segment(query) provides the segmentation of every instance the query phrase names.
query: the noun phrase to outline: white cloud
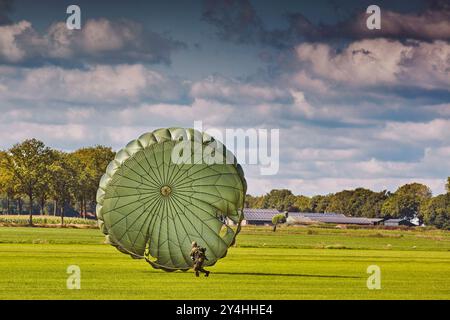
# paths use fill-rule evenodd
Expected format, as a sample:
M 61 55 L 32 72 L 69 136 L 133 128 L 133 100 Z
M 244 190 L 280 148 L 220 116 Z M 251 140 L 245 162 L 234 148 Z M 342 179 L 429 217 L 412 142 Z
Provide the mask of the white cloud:
M 304 90 L 315 92 L 321 94 L 330 94 L 331 87 L 323 81 L 317 78 L 313 78 L 303 70 L 298 71 L 300 72 L 294 73 L 293 77 L 288 77 L 287 81 L 290 86 L 295 86 L 301 90 L 306 91 Z
M 0 26 L 0 61 L 8 63 L 20 63 L 30 61 L 41 63 L 51 61 L 63 60 L 72 63 L 99 62 L 122 63 L 126 62 L 169 63 L 172 52 L 184 47 L 184 44 L 148 30 L 144 30 L 140 24 L 127 20 L 112 21 L 104 18 L 90 19 L 85 22 L 81 30 L 69 30 L 63 22 L 54 23 L 42 34 L 35 30 L 29 21 L 22 21 L 11 25 Z
M 361 152 L 359 149 L 353 148 L 342 149 L 322 148 L 313 148 L 309 147 L 303 148 L 296 148 L 294 145 L 290 148 L 285 150 L 292 153 L 292 157 L 298 161 L 330 161 L 334 162 L 341 161 L 347 161 L 352 160 L 360 156 Z
M 26 21 L 22 21 L 18 23 L 13 25 L 0 26 L 0 59 L 9 62 L 16 62 L 20 61 L 24 59 L 26 55 L 26 51 L 20 47 L 17 41 L 16 37 L 27 31 L 31 29 L 31 24 Z
M 229 102 L 245 104 L 260 104 L 264 102 L 270 102 L 285 101 L 291 98 L 288 91 L 275 87 L 271 87 L 267 85 L 257 85 L 218 76 L 212 76 L 203 80 L 193 83 L 191 89 L 191 95 L 196 98 L 223 100 Z
M 341 82 L 343 81 L 355 84 L 361 83 L 368 84 L 391 83 L 396 80 L 395 74 L 400 71 L 399 67 L 404 47 L 401 43 L 381 39 L 379 40 L 365 40 L 352 43 L 340 53 L 335 53 L 332 47 L 326 44 L 311 44 L 307 43 L 297 46 L 296 50 L 299 61 L 304 62 L 310 62 L 313 72 L 319 76 L 335 81 Z
M 95 137 L 95 129 L 83 125 L 67 123 L 58 125 L 56 124 L 45 124 L 33 123 L 22 121 L 17 121 L 4 124 L 0 126 L 0 137 L 2 137 L 2 144 L 11 145 L 29 138 L 34 138 L 42 139 L 48 143 L 57 143 L 62 141 L 72 143 L 81 143 L 91 138 Z
M 47 101 L 72 103 L 82 103 L 117 104 L 127 102 L 139 102 L 146 99 L 159 100 L 163 101 L 180 99 L 185 93 L 181 83 L 139 64 L 134 65 L 99 65 L 89 66 L 84 69 L 68 69 L 52 66 L 37 68 L 17 68 L 12 72 L 8 68 L 5 73 L 0 70 L 0 75 L 5 93 L 2 99 L 31 99 L 35 101 Z
M 306 43 L 296 46 L 297 60 L 313 75 L 339 84 L 358 86 L 405 85 L 410 85 L 425 88 L 438 88 L 448 90 L 450 85 L 450 44 L 443 41 L 437 41 L 430 43 L 416 41 L 405 44 L 398 41 L 383 39 L 373 39 L 353 42 L 339 52 L 327 44 L 316 44 Z M 303 71 L 297 76 L 301 78 Z
M 406 143 L 411 143 L 430 142 L 430 141 L 450 143 L 450 120 L 446 119 L 436 119 L 429 122 L 387 122 L 385 129 L 380 132 L 378 136 L 383 139 L 400 141 Z

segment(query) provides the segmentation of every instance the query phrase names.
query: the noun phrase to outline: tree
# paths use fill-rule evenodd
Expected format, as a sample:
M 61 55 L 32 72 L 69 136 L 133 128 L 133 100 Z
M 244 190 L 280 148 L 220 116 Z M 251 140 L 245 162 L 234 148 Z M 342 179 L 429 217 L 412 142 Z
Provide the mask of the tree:
M 76 151 L 71 155 L 73 159 L 76 172 L 77 181 L 76 182 L 78 186 L 74 195 L 78 202 L 81 215 L 85 217 L 87 212 L 88 204 L 92 207 L 95 203 L 98 186 L 100 180 L 105 171 L 107 166 L 114 158 L 115 154 L 110 147 L 96 146 L 97 147 L 83 148 Z
M 421 209 L 425 223 L 436 227 L 442 229 L 450 230 L 450 193 L 440 195 L 430 199 L 424 202 Z
M 296 198 L 295 197 L 290 190 L 284 189 L 274 189 L 264 196 L 263 208 L 274 208 L 280 211 L 284 211 L 288 210 L 292 207 L 295 202 Z
M 340 213 L 348 216 L 363 217 L 381 217 L 381 209 L 384 202 L 388 197 L 387 191 L 383 191 L 378 193 L 364 188 L 358 188 L 354 190 L 345 190 L 337 193 L 331 196 L 329 205 L 326 209 L 327 212 L 331 212 Z
M 448 177 L 447 180 L 446 187 L 447 193 L 450 193 L 450 177 Z
M 10 207 L 11 202 L 14 198 L 17 193 L 17 186 L 15 178 L 13 173 L 10 169 L 8 165 L 8 153 L 0 150 L 0 194 L 6 194 L 6 213 L 9 215 L 11 206 Z
M 43 171 L 38 183 L 36 187 L 36 197 L 38 200 L 41 215 L 45 215 L 45 205 L 50 195 L 50 186 L 52 182 L 52 177 L 50 168 L 55 159 L 57 152 L 53 150 L 49 150 L 46 163 L 47 165 Z
M 273 228 L 273 232 L 275 232 L 278 225 L 286 222 L 286 218 L 285 214 L 277 214 L 272 217 L 272 222 L 274 226 Z
M 47 174 L 48 167 L 51 162 L 51 150 L 41 141 L 34 139 L 30 139 L 15 145 L 9 150 L 9 154 L 7 164 L 8 169 L 12 172 L 17 182 L 18 191 L 28 196 L 29 202 L 29 224 L 32 225 L 33 209 L 33 204 L 36 194 L 41 190 L 48 187 L 44 178 Z
M 313 196 L 311 199 L 311 210 L 312 212 L 321 213 L 327 212 L 327 209 L 331 200 L 332 195 L 325 195 L 327 196 L 320 195 L 316 195 L 318 196 Z
M 64 224 L 65 208 L 72 203 L 73 196 L 77 187 L 76 180 L 76 166 L 74 165 L 74 161 L 69 154 L 62 152 L 54 152 L 53 161 L 49 168 L 50 176 L 50 188 L 49 192 L 54 200 L 55 206 L 55 213 L 57 212 L 57 208 L 60 208 L 61 224 L 62 226 Z
M 330 196 L 328 204 L 324 210 L 324 211 L 328 212 L 341 213 L 347 215 L 353 215 L 354 213 L 353 208 L 352 210 L 353 200 L 354 202 L 353 195 L 354 191 L 345 190 L 340 192 L 339 192 Z
M 296 207 L 298 211 L 303 212 L 308 212 L 312 211 L 311 208 L 311 199 L 308 197 L 303 195 L 299 195 L 295 197 L 294 207 Z
M 362 216 L 370 218 L 378 218 L 382 217 L 382 207 L 384 203 L 390 196 L 390 192 L 384 190 L 380 192 L 374 192 L 369 190 L 369 194 L 365 199 L 364 203 L 361 205 L 359 213 Z
M 263 196 L 258 196 L 246 195 L 245 203 L 245 207 L 248 208 L 262 208 L 263 204 L 264 198 Z
M 390 197 L 384 203 L 382 207 L 382 212 L 383 216 L 388 216 L 398 218 L 404 218 L 411 219 L 417 217 L 422 221 L 422 215 L 420 211 L 421 205 L 426 201 L 431 198 L 431 192 L 429 188 L 425 185 L 417 183 L 413 183 L 411 184 L 407 184 L 398 188 L 396 192 Z
M 286 189 L 278 190 L 274 189 L 267 194 L 263 196 L 256 196 L 246 195 L 245 206 L 247 208 L 256 208 L 260 209 L 265 208 L 274 208 L 280 211 L 286 211 L 296 212 L 300 211 L 305 212 L 311 211 L 310 204 L 311 206 L 311 200 L 309 197 L 301 195 L 295 196 L 291 191 Z

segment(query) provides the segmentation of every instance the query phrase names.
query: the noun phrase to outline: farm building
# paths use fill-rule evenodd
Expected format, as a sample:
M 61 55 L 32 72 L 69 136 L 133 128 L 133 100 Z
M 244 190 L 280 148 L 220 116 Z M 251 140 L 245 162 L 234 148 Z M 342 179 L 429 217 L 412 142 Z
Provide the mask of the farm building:
M 383 224 L 386 226 L 414 226 L 416 225 L 405 219 L 390 219 L 386 220 L 382 218 L 351 217 L 348 217 L 342 214 L 334 213 L 322 213 L 300 212 L 287 212 L 286 215 L 288 224 L 305 223 L 303 224 L 323 223 L 357 225 L 379 225 Z M 246 208 L 242 211 L 244 212 L 244 219 L 241 225 L 272 225 L 272 217 L 280 213 L 277 209 L 258 209 Z
M 376 225 L 381 223 L 384 220 L 380 218 L 350 217 L 346 217 L 344 214 L 328 213 L 310 213 L 288 212 L 288 222 L 292 223 L 299 222 L 310 223 L 314 223 L 318 222 L 320 223 L 343 224 L 368 225 Z
M 404 219 L 387 219 L 389 220 L 385 220 L 384 223 L 385 226 L 407 226 L 411 227 L 416 225 L 408 220 Z
M 287 215 L 288 218 L 289 216 L 294 218 L 296 217 L 300 218 L 304 217 L 309 218 L 331 217 L 345 217 L 345 215 L 336 213 L 319 213 L 301 212 L 288 212 Z
M 280 213 L 278 210 L 274 209 L 256 209 L 246 208 L 243 210 L 244 214 L 244 219 L 242 223 L 242 225 L 271 225 L 272 223 L 272 217 Z

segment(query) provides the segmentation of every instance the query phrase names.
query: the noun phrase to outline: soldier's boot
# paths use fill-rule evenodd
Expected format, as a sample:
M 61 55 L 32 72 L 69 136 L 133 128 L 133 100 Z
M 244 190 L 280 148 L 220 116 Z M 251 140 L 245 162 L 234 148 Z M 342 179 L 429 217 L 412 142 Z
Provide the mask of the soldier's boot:
M 205 271 L 205 277 L 208 277 L 210 273 L 210 271 Z
M 199 271 L 195 271 L 196 277 L 199 277 Z

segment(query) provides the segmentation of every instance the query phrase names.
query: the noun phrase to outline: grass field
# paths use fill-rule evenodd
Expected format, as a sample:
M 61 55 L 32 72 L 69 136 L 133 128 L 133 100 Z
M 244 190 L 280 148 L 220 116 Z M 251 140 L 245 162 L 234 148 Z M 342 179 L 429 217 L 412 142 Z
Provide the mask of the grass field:
M 134 260 L 103 243 L 103 235 L 96 229 L 69 229 L 53 228 L 1 227 L 0 232 L 0 299 L 450 299 L 450 232 L 434 230 L 366 230 L 284 227 L 273 233 L 269 227 L 244 227 L 236 247 L 230 248 L 228 256 L 209 269 L 212 273 L 209 278 L 195 278 L 192 271 L 171 273 L 155 270 L 142 260 Z M 81 290 L 70 290 L 66 289 L 67 269 L 68 265 L 78 265 L 81 269 Z M 367 290 L 367 266 L 376 264 L 381 268 L 381 290 Z

